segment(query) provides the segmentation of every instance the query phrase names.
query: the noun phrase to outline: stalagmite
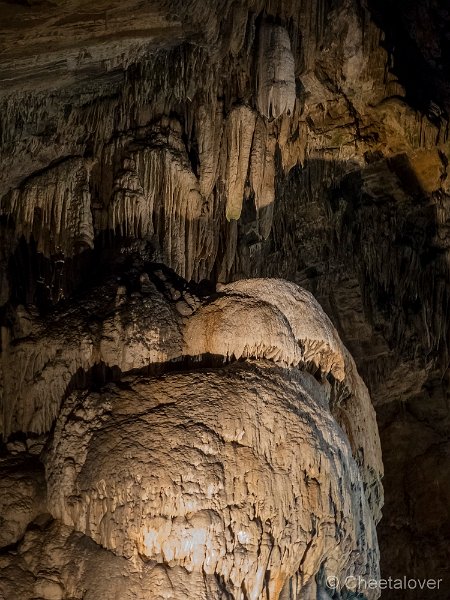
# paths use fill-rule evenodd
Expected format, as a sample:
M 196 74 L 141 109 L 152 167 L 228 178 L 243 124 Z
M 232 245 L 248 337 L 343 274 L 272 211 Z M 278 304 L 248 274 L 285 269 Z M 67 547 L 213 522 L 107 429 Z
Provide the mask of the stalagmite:
M 69 529 L 54 530 L 56 536 L 63 535 L 64 553 L 73 551 L 66 532 L 74 529 L 115 555 L 130 560 L 142 573 L 148 560 L 162 568 L 147 580 L 147 594 L 164 594 L 170 580 L 170 598 L 179 598 L 201 572 L 221 583 L 216 591 L 238 600 L 270 598 L 277 600 L 293 578 L 300 578 L 306 586 L 322 568 L 330 575 L 346 573 L 374 578 L 379 573 L 375 525 L 380 516 L 382 467 L 375 420 L 364 385 L 332 325 L 311 295 L 292 284 L 278 280 L 243 281 L 220 288 L 219 293 L 201 300 L 186 292 L 186 283 L 178 282 L 178 294 L 163 272 L 154 272 L 160 291 L 143 272 L 135 276 L 143 291 L 130 294 L 111 283 L 84 303 L 96 317 L 96 327 L 87 327 L 84 312 L 74 308 L 56 318 L 46 334 L 47 355 L 33 355 L 30 335 L 15 344 L 15 353 L 4 356 L 4 399 L 16 412 L 7 416 L 6 428 L 51 433 L 42 456 L 49 495 L 42 510 Z M 96 392 L 70 391 L 69 380 L 79 368 L 86 372 L 98 362 L 123 372 L 120 384 L 107 383 Z M 336 420 L 331 395 L 343 385 L 354 404 L 345 433 Z M 69 583 L 61 573 L 31 585 L 30 592 L 67 597 Z M 136 370 L 171 362 L 182 371 L 146 378 Z M 192 306 L 191 316 L 179 316 L 175 306 L 181 296 Z M 47 524 L 33 546 L 46 543 Z M 19 556 L 32 541 L 29 534 L 19 546 Z M 208 582 L 203 580 L 198 591 L 208 597 Z M 9 585 L 0 568 L 0 591 Z M 308 370 L 311 363 L 321 372 L 316 379 Z M 100 560 L 100 550 L 83 560 Z M 29 500 L 29 520 L 37 511 Z M 211 359 L 218 367 L 200 368 Z M 26 378 L 17 386 L 18 370 Z M 106 586 L 97 597 L 105 598 Z M 359 422 L 350 422 L 355 413 Z
M 3 416 L 2 433 L 6 437 L 13 432 L 22 431 L 41 433 L 49 431 L 66 392 L 77 379 L 77 373 L 88 371 L 97 365 L 128 371 L 142 368 L 154 363 L 162 363 L 180 356 L 182 345 L 177 323 L 178 314 L 153 285 L 148 285 L 142 295 L 135 297 L 127 295 L 126 291 L 114 282 L 106 285 L 85 302 L 89 312 L 82 305 L 54 315 L 52 322 L 44 322 L 40 319 L 32 320 L 30 329 L 25 337 L 13 340 L 4 339 L 0 376 Z
M 56 426 L 53 443 L 46 460 L 50 504 L 53 516 L 86 535 L 118 556 L 143 557 L 163 566 L 177 590 L 188 582 L 186 573 L 215 574 L 233 599 L 277 597 L 299 569 L 305 583 L 323 566 L 330 575 L 345 572 L 377 577 L 376 538 L 373 513 L 378 507 L 367 504 L 362 480 L 347 441 L 328 410 L 324 387 L 307 374 L 290 374 L 264 361 L 233 365 L 224 369 L 165 376 L 158 380 L 128 379 L 128 391 L 111 387 L 100 394 L 74 395 L 67 401 Z M 177 575 L 173 569 L 178 566 L 186 569 Z

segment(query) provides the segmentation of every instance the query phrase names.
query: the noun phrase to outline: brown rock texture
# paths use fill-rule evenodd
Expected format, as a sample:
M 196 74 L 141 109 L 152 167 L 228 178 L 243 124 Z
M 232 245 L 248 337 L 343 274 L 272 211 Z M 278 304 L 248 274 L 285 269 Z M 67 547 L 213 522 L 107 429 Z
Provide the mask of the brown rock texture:
M 374 527 L 380 517 L 382 464 L 372 401 L 379 425 L 385 472 L 386 506 L 378 529 L 383 576 L 442 579 L 448 583 L 433 591 L 384 591 L 381 598 L 447 600 L 450 579 L 449 468 L 449 209 L 450 13 L 444 0 L 229 0 L 67 1 L 5 0 L 0 3 L 0 322 L 1 513 L 0 592 L 6 598 L 207 598 L 354 599 L 352 591 L 327 589 L 326 577 L 348 573 L 378 577 L 378 549 Z M 171 495 L 192 494 L 200 508 L 192 516 L 182 504 L 144 506 L 154 490 L 167 487 Z M 188 536 L 198 529 L 201 541 L 196 555 Z M 173 441 L 174 457 L 160 455 L 168 438 Z M 245 445 L 237 437 L 236 420 L 245 424 Z M 188 457 L 179 449 L 192 432 Z M 255 507 L 265 498 L 268 503 L 257 520 Z M 247 459 L 252 466 L 247 480 L 240 467 Z M 218 505 L 208 504 L 210 482 Z M 150 536 L 147 549 L 140 523 Z M 296 497 L 306 501 L 294 511 Z M 105 571 L 103 585 L 95 575 Z
M 0 564 L 0 593 L 9 598 L 19 571 L 21 598 L 108 598 L 122 588 L 109 581 L 102 586 L 92 580 L 93 569 L 115 568 L 129 578 L 130 592 L 142 598 L 294 598 L 301 594 L 327 594 L 326 578 L 346 575 L 379 578 L 379 557 L 376 530 L 383 498 L 381 453 L 374 411 L 366 387 L 328 318 L 311 295 L 294 284 L 275 279 L 247 280 L 220 287 L 219 292 L 202 299 L 170 282 L 170 273 L 161 269 L 150 273 L 135 271 L 141 290 L 130 293 L 116 282 L 105 283 L 96 293 L 53 317 L 44 342 L 41 325 L 28 318 L 28 337 L 15 339 L 13 354 L 4 353 L 4 397 L 11 412 L 5 414 L 6 433 L 28 432 L 26 441 L 9 447 L 18 457 L 5 465 L 4 488 L 20 485 L 2 509 L 8 535 Z M 95 391 L 72 391 L 78 371 L 88 372 L 98 363 L 116 372 L 116 383 L 106 383 Z M 39 456 L 45 470 L 38 478 L 29 453 L 37 434 L 47 441 Z M 96 319 L 95 334 L 85 319 L 88 306 L 90 322 Z M 180 309 L 180 301 L 191 306 L 190 313 Z M 36 355 L 35 335 L 39 338 L 41 354 Z M 159 375 L 142 375 L 151 369 Z
M 232 598 L 278 598 L 281 590 L 289 588 L 291 580 L 307 585 L 325 563 L 326 574 L 353 573 L 376 576 L 378 556 L 373 516 L 365 497 L 361 476 L 346 439 L 327 409 L 322 387 L 309 375 L 288 374 L 262 361 L 260 365 L 236 363 L 225 369 L 168 375 L 157 380 L 131 381 L 128 390 L 109 389 L 100 395 L 70 399 L 61 413 L 46 466 L 48 474 L 49 504 L 56 519 L 84 533 L 116 555 L 153 561 L 167 571 L 178 566 L 189 572 L 205 573 L 223 582 L 221 593 L 227 592 Z M 172 579 L 174 597 L 182 597 L 188 583 L 183 572 Z M 148 590 L 151 595 L 161 593 L 157 586 Z M 326 405 L 320 408 L 311 396 Z

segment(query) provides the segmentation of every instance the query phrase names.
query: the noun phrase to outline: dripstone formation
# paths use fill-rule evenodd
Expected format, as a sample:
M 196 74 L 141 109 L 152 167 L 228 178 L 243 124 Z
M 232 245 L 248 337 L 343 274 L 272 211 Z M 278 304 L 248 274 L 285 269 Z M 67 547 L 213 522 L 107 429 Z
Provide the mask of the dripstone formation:
M 378 581 L 381 576 L 444 579 L 437 591 L 384 590 L 382 598 L 447 600 L 449 586 L 450 488 L 448 378 L 449 350 L 449 206 L 450 12 L 443 1 L 326 0 L 112 1 L 0 1 L 0 391 L 1 395 L 0 598 L 39 600 L 123 599 L 342 600 L 379 598 L 379 588 L 347 589 L 346 576 Z
M 380 517 L 382 464 L 375 414 L 366 388 L 332 325 L 311 295 L 292 283 L 268 279 L 243 280 L 220 288 L 217 294 L 201 299 L 171 284 L 168 275 L 161 270 L 134 274 L 135 292 L 113 280 L 61 311 L 57 307 L 46 319 L 21 314 L 29 329 L 4 356 L 4 392 L 10 403 L 4 415 L 5 433 L 27 431 L 21 445 L 8 445 L 14 456 L 2 460 L 2 485 L 6 494 L 13 487 L 13 499 L 3 509 L 10 525 L 4 545 L 16 544 L 1 560 L 0 593 L 28 598 L 133 598 L 245 598 L 314 597 L 322 590 L 325 598 L 327 577 L 353 575 L 374 578 L 379 577 L 379 555 L 375 526 Z M 80 383 L 80 372 L 89 373 L 97 365 L 116 370 L 114 380 L 99 387 Z M 39 455 L 43 466 L 35 477 L 29 474 L 37 440 L 47 441 Z M 104 568 L 119 571 L 111 580 L 98 580 Z M 40 352 L 36 352 L 36 339 L 41 340 Z

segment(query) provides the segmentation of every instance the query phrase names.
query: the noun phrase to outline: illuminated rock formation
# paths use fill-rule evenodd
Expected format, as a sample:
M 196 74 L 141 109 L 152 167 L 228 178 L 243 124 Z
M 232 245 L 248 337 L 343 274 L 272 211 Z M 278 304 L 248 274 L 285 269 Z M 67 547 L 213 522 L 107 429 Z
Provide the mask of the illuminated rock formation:
M 25 560 L 32 585 L 23 580 L 23 597 L 69 597 L 70 590 L 86 589 L 87 597 L 108 598 L 110 582 L 100 589 L 87 576 L 93 564 L 103 564 L 105 547 L 118 558 L 106 561 L 129 573 L 130 585 L 134 585 L 152 598 L 268 598 L 293 597 L 324 584 L 314 577 L 358 575 L 377 578 L 379 557 L 375 526 L 380 517 L 382 464 L 375 415 L 366 389 L 331 323 L 310 294 L 282 280 L 249 280 L 221 287 L 219 293 L 201 300 L 172 286 L 167 271 L 150 274 L 163 290 L 159 293 L 146 274 L 136 274 L 142 292 L 130 294 L 112 283 L 83 302 L 83 311 L 76 308 L 57 316 L 46 334 L 47 355 L 38 362 L 26 353 L 34 347 L 29 338 L 15 341 L 15 353 L 5 356 L 4 370 L 15 383 L 26 370 L 26 388 L 4 388 L 4 395 L 14 414 L 8 414 L 7 427 L 47 434 L 55 417 L 57 422 L 42 456 L 46 471 L 47 501 L 33 509 L 33 495 L 26 499 L 28 520 L 47 512 L 64 527 L 44 522 L 41 533 L 29 532 L 19 544 L 17 558 L 9 558 L 4 576 L 0 570 L 0 593 L 7 593 L 12 572 Z M 94 392 L 74 392 L 66 397 L 61 382 L 68 382 L 79 368 L 87 371 L 98 362 L 124 372 L 155 366 L 178 367 L 179 372 L 150 377 L 129 375 Z M 39 560 L 33 552 L 49 553 L 48 544 L 64 544 L 57 562 L 66 565 L 80 540 L 68 532 L 79 532 L 99 545 L 93 550 L 87 540 L 78 577 L 62 566 L 35 581 Z M 96 317 L 96 338 L 85 338 L 87 305 Z M 191 314 L 178 312 L 181 298 L 192 303 Z M 108 302 L 114 290 L 116 303 Z
M 450 282 L 449 12 L 444 0 L 145 0 L 64 0 L 9 0 L 0 3 L 0 355 L 1 592 L 7 600 L 151 597 L 250 598 L 262 588 L 281 599 L 327 599 L 326 574 L 377 573 L 378 554 L 373 529 L 380 516 L 380 452 L 371 399 L 378 416 L 385 466 L 386 510 L 378 528 L 384 576 L 450 578 L 448 477 Z M 200 448 L 200 428 L 217 427 L 222 507 L 233 469 L 229 444 L 266 470 L 261 491 L 283 515 L 288 538 L 262 521 L 251 524 L 254 547 L 225 513 L 200 523 L 202 553 L 220 546 L 221 558 L 207 573 L 202 559 L 186 551 L 173 565 L 159 546 L 174 547 L 189 530 L 187 513 L 176 512 L 174 530 L 162 522 L 160 538 L 141 502 L 152 486 L 111 450 L 123 429 L 135 445 L 140 415 L 129 407 L 140 406 L 156 438 L 143 430 L 142 464 L 165 477 L 161 456 L 148 450 L 167 436 L 177 444 L 187 415 L 180 408 L 188 399 L 199 430 L 192 431 L 192 447 Z M 114 485 L 127 502 L 112 509 L 113 482 L 96 480 L 95 470 L 113 473 L 113 463 L 128 471 L 135 495 L 119 477 Z M 256 436 L 257 415 L 263 428 L 277 420 L 286 441 L 295 430 L 299 450 Z M 165 435 L 154 420 L 152 394 L 174 399 Z M 323 478 L 312 474 L 307 482 L 285 475 L 285 457 L 302 466 L 323 464 Z M 249 433 L 247 448 L 219 436 L 239 413 Z M 328 523 L 323 539 L 305 520 L 309 514 Z M 238 510 L 257 501 L 241 485 Z M 305 498 L 304 512 L 291 514 L 290 497 Z M 148 548 L 131 514 L 142 520 L 150 536 Z M 259 405 L 248 387 L 250 378 L 265 403 Z M 285 497 L 268 475 L 284 478 Z M 104 408 L 115 399 L 126 417 Z M 448 586 L 435 592 L 434 600 L 447 600 Z M 200 507 L 206 490 L 193 486 Z M 215 398 L 209 414 L 201 412 L 209 397 Z M 424 600 L 420 594 L 405 592 L 405 600 Z M 215 391 L 226 388 L 230 406 Z M 102 439 L 112 455 L 100 455 Z M 332 500 L 325 498 L 325 471 Z M 82 411 L 89 405 L 92 424 Z M 78 422 L 68 407 L 84 416 Z

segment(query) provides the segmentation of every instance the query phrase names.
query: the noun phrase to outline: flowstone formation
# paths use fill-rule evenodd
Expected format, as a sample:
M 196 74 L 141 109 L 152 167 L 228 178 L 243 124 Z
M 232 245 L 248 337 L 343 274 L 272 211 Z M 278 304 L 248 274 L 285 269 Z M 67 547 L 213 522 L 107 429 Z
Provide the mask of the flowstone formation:
M 6 500 L 1 499 L 3 580 L 8 582 L 7 599 L 20 597 L 19 583 L 32 598 L 72 598 L 84 586 L 93 597 L 133 594 L 121 580 L 134 576 L 136 589 L 148 590 L 146 575 L 159 578 L 152 589 L 193 589 L 206 598 L 216 593 L 247 595 L 261 583 L 258 569 L 265 563 L 264 593 L 281 586 L 281 598 L 325 594 L 326 573 L 377 569 L 371 523 L 378 519 L 380 458 L 369 398 L 352 360 L 368 387 L 377 415 L 385 468 L 386 504 L 378 530 L 383 577 L 441 578 L 448 583 L 433 591 L 433 600 L 447 600 L 450 574 L 449 361 L 450 310 L 449 46 L 450 14 L 445 0 L 96 0 L 0 0 L 0 196 L 1 456 Z M 210 368 L 197 393 L 206 407 L 217 386 L 248 397 L 243 371 L 255 379 L 255 389 L 272 389 L 276 379 L 286 411 L 296 393 L 305 405 L 315 402 L 324 446 L 305 444 L 312 461 L 341 450 L 340 467 L 329 457 L 323 467 L 357 498 L 360 476 L 369 505 L 350 508 L 345 493 L 328 520 L 345 533 L 336 533 L 336 555 L 328 546 L 306 553 L 303 565 L 296 565 L 295 543 L 308 545 L 316 526 L 295 533 L 286 506 L 281 510 L 292 541 L 273 540 L 274 553 L 239 563 L 234 525 L 223 516 L 202 529 L 203 541 L 225 544 L 212 572 L 184 566 L 201 564 L 187 552 L 172 566 L 157 543 L 172 544 L 171 529 L 156 539 L 149 557 L 126 513 L 111 509 L 111 489 L 96 488 L 95 515 L 104 525 L 90 523 L 86 499 L 95 497 L 85 471 L 72 455 L 88 439 L 108 445 L 108 431 L 127 429 L 134 440 L 133 420 L 105 408 L 110 385 L 123 403 L 136 401 L 151 421 L 151 398 L 141 393 L 143 385 L 159 394 L 161 376 L 179 405 L 178 386 L 189 394 L 188 374 Z M 98 429 L 84 428 L 78 441 L 66 406 L 83 407 L 82 392 Z M 323 389 L 342 437 L 328 437 L 329 413 L 318 397 Z M 232 469 L 223 439 L 221 480 L 224 491 Z M 284 542 L 287 549 L 285 571 L 268 572 Z M 264 522 L 256 523 L 251 544 L 266 548 Z M 217 397 L 213 420 L 219 429 L 228 413 Z M 428 591 L 401 590 L 405 600 L 426 600 Z M 274 398 L 255 413 L 270 424 Z M 55 446 L 58 432 L 71 431 L 72 446 Z M 321 515 L 327 501 L 320 495 L 310 502 Z M 170 407 L 170 416 L 182 431 L 183 416 Z M 261 494 L 278 493 L 278 484 L 264 483 Z M 59 459 L 74 467 L 66 482 Z M 46 491 L 51 469 L 62 476 Z M 260 448 L 253 437 L 248 446 L 260 461 Z M 133 507 L 133 513 L 150 527 L 145 511 Z M 326 318 L 332 322 L 349 351 L 344 351 Z M 270 450 L 267 465 L 285 464 Z M 89 469 L 109 469 L 101 456 Z M 382 599 L 400 598 L 397 591 L 385 590 Z M 108 574 L 102 584 L 95 575 L 99 569 Z M 132 503 L 133 492 L 116 491 Z M 112 539 L 123 554 L 111 554 Z M 308 292 L 320 303 L 328 318 L 317 308 Z M 143 448 L 154 442 L 143 433 Z M 178 438 L 167 423 L 167 437 Z
M 165 267 L 148 272 L 137 267 L 125 286 L 114 278 L 78 303 L 47 315 L 44 335 L 40 317 L 22 313 L 20 322 L 28 328 L 9 341 L 3 353 L 4 434 L 28 433 L 7 446 L 14 458 L 5 458 L 1 467 L 4 494 L 13 493 L 13 501 L 6 501 L 2 515 L 6 524 L 0 568 L 0 595 L 6 598 L 80 599 L 139 598 L 211 598 L 254 599 L 332 598 L 327 578 L 353 576 L 375 579 L 379 576 L 379 554 L 375 527 L 380 517 L 382 464 L 375 414 L 366 388 L 331 323 L 312 296 L 294 284 L 276 279 L 245 280 L 222 287 L 211 295 L 200 297 Z M 93 369 L 102 366 L 104 375 L 94 383 Z M 92 377 L 87 390 L 80 371 Z M 99 574 L 114 572 L 114 576 L 99 579 Z M 35 339 L 42 340 L 38 355 Z M 374 590 L 366 598 L 377 598 Z

